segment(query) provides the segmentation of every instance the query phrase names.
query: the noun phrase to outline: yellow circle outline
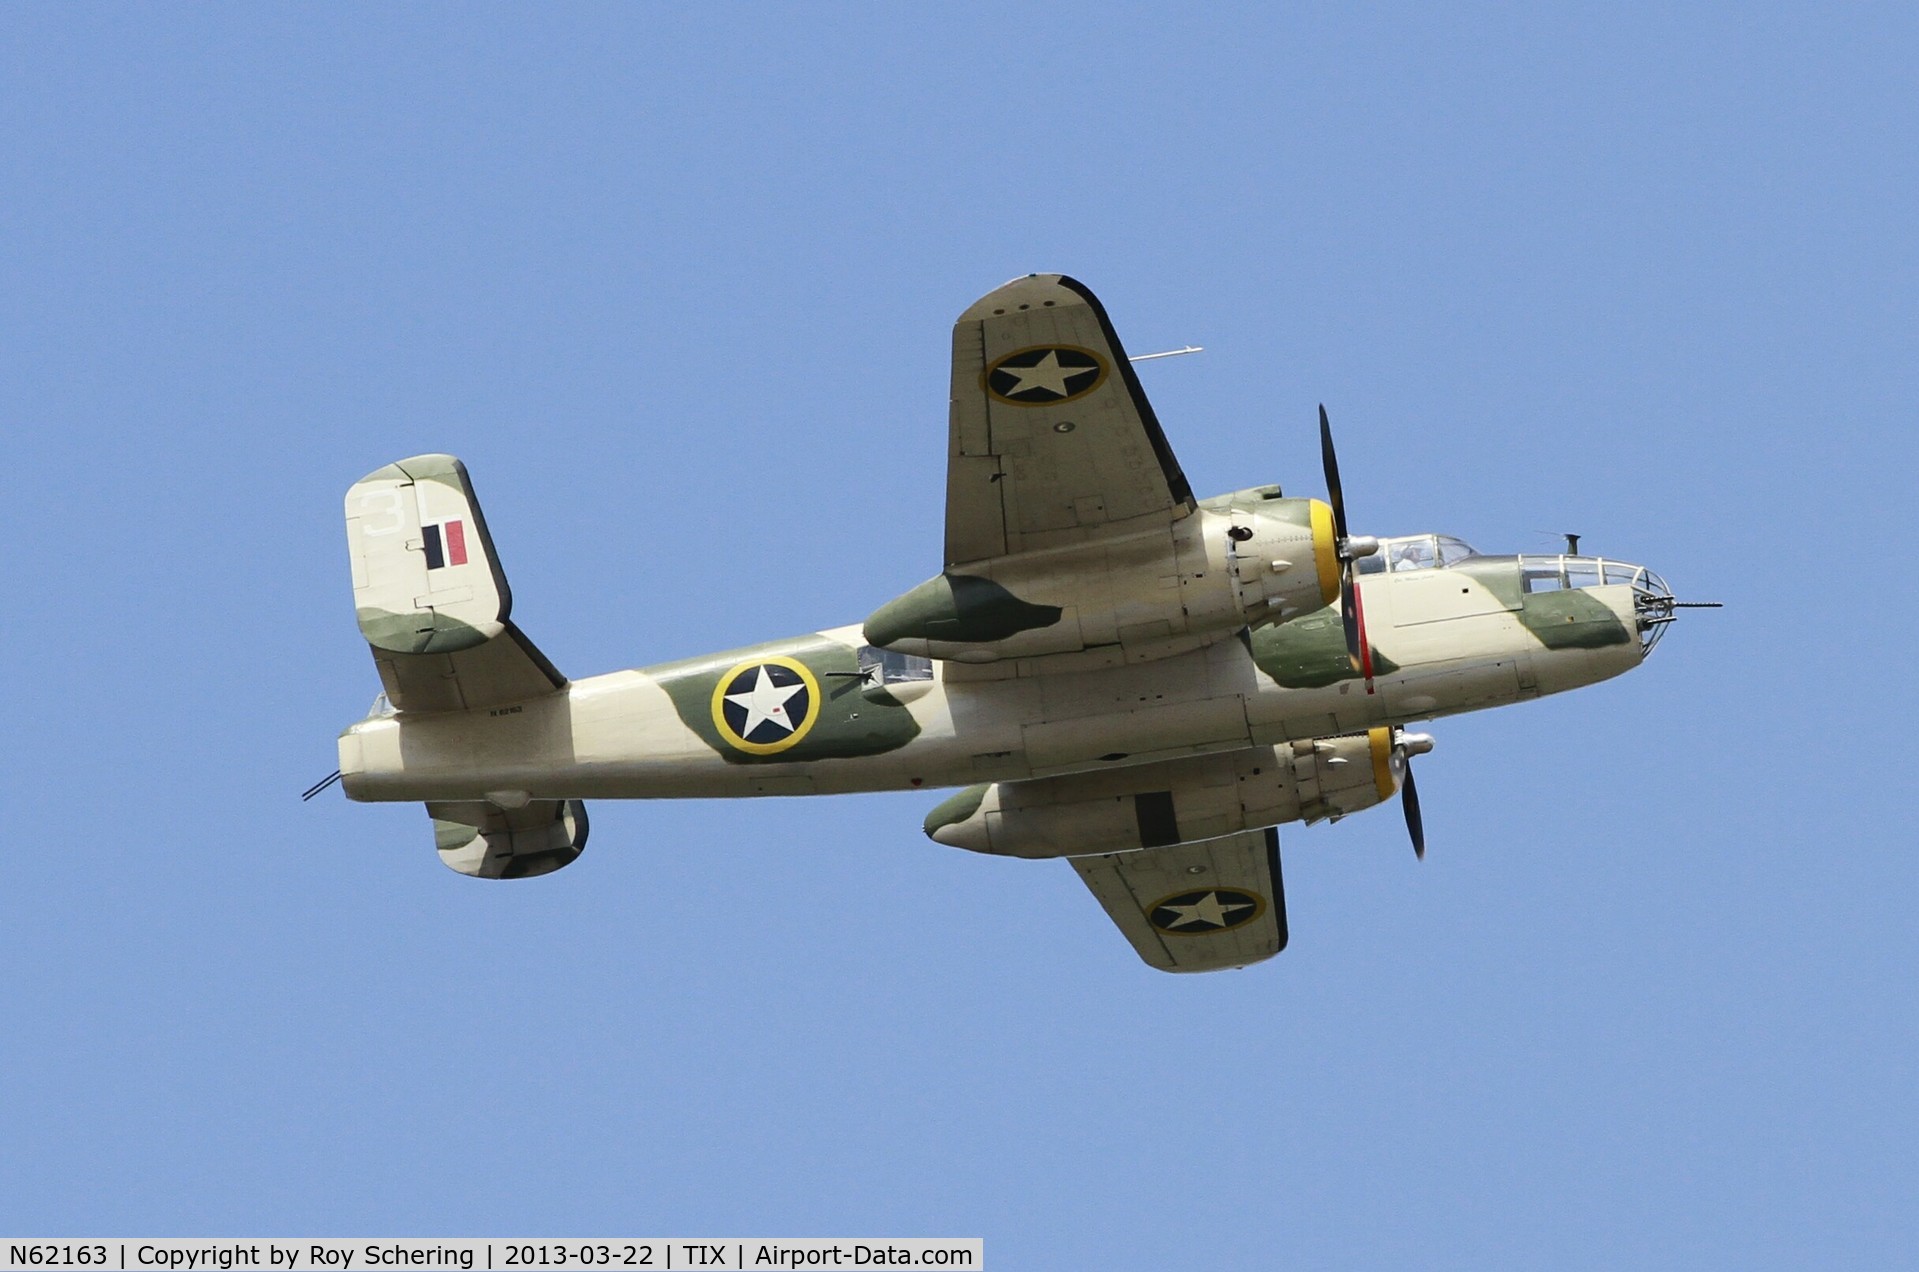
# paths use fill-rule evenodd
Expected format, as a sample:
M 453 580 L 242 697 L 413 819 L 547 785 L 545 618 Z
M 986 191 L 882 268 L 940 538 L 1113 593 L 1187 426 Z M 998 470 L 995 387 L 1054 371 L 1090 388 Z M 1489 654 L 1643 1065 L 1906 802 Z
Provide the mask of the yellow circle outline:
M 793 747 L 806 736 L 821 715 L 823 704 L 819 683 L 809 668 L 795 659 L 783 656 L 765 656 L 737 664 L 718 679 L 711 698 L 711 716 L 721 739 L 736 750 L 755 755 L 773 754 Z M 805 719 L 786 737 L 767 743 L 753 743 L 736 733 L 726 721 L 724 711 L 726 691 L 741 672 L 765 665 L 781 666 L 796 673 L 809 693 L 809 712 Z
M 1047 343 L 1017 349 L 1004 354 L 989 364 L 981 374 L 980 383 L 983 391 L 995 401 L 1014 407 L 1053 407 L 1079 400 L 1101 387 L 1110 374 L 1110 366 L 1106 358 L 1096 351 L 1084 347 L 1058 343 Z M 991 376 L 1008 361 L 1025 354 L 1045 350 L 1071 351 L 1090 357 L 1095 364 L 1094 368 L 1078 368 L 1079 372 L 1096 369 L 1098 373 L 1094 381 L 1086 387 L 1065 396 L 1042 401 L 1021 401 L 1004 396 L 991 387 Z
M 1263 896 L 1248 889 L 1227 885 L 1212 885 L 1202 888 L 1186 888 L 1171 894 L 1146 908 L 1144 915 L 1151 929 L 1163 935 L 1178 936 L 1206 936 L 1229 931 L 1256 921 L 1264 914 L 1268 903 Z M 1206 891 L 1217 892 L 1223 891 L 1232 892 L 1252 898 L 1256 904 L 1254 912 L 1245 918 L 1220 926 L 1189 931 L 1178 931 L 1163 927 L 1154 921 L 1152 916 L 1160 908 L 1165 907 L 1173 898 Z

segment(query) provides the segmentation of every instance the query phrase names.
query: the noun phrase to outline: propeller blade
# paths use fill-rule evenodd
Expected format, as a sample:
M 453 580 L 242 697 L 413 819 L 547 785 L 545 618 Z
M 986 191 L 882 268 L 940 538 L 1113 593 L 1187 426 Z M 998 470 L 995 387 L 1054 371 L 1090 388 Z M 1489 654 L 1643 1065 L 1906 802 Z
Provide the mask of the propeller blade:
M 1409 755 L 1405 760 L 1402 804 L 1408 829 L 1417 859 L 1423 861 L 1425 854 L 1425 843 L 1422 819 Z
M 1366 636 L 1362 607 L 1355 581 L 1353 561 L 1336 454 L 1327 412 L 1322 402 L 1319 407 L 1320 435 L 1323 467 L 1333 519 L 1340 565 L 1342 623 L 1351 666 L 1365 677 L 1367 694 L 1374 692 L 1370 646 Z
M 1337 461 L 1328 416 L 1322 403 L 1319 407 L 1320 430 L 1323 470 L 1334 520 L 1335 532 L 1343 551 L 1348 532 Z

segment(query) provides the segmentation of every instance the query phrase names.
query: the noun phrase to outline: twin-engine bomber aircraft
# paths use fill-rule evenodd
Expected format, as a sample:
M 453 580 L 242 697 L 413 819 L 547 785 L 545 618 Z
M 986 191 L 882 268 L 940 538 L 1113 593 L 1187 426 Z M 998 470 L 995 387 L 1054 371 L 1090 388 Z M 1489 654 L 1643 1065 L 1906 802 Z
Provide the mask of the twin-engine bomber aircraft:
M 403 459 L 361 479 L 344 502 L 358 619 L 385 688 L 370 714 L 339 737 L 340 777 L 355 801 L 425 800 L 441 860 L 459 873 L 492 879 L 538 876 L 573 863 L 588 838 L 584 799 L 797 795 L 964 786 L 929 812 L 924 831 L 937 842 L 984 853 L 1068 860 L 1144 960 L 1162 971 L 1238 968 L 1277 954 L 1288 940 L 1276 825 L 1343 817 L 1400 793 L 1416 853 L 1425 849 L 1409 759 L 1434 745 L 1404 723 L 1511 703 L 1598 682 L 1638 666 L 1681 607 L 1660 577 L 1639 565 L 1576 555 L 1487 556 L 1444 534 L 1378 539 L 1348 535 L 1330 428 L 1319 413 L 1328 501 L 1287 497 L 1270 485 L 1196 501 L 1104 309 L 1086 286 L 1063 275 L 1030 275 L 995 290 L 966 311 L 954 327 L 944 570 L 854 625 L 636 670 L 569 681 L 510 621 L 510 593 L 463 464 L 446 454 Z

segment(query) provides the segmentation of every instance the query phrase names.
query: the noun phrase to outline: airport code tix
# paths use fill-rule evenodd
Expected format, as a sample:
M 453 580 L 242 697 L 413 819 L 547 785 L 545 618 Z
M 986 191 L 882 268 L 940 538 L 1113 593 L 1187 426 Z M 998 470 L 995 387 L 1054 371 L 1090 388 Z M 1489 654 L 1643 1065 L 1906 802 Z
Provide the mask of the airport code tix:
M 749 1269 L 938 1268 L 975 1270 L 983 1267 L 983 1239 L 850 1239 L 846 1238 L 543 1240 L 469 1239 L 171 1239 L 3 1240 L 6 1259 L 0 1272 L 52 1269 L 181 1272 L 234 1272 L 237 1268 L 269 1272 L 358 1272 L 385 1269 L 457 1269 L 461 1272 L 592 1272 L 615 1268 L 686 1269 L 720 1272 Z

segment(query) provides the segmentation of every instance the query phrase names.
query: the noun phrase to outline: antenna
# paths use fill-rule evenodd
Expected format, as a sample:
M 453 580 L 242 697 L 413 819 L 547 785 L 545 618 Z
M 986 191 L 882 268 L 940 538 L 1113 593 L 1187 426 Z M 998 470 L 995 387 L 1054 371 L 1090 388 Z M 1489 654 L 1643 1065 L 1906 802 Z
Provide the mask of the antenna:
M 1128 361 L 1133 363 L 1203 352 L 1203 347 L 1189 345 L 1183 348 L 1128 357 Z
M 335 783 L 341 780 L 342 776 L 341 772 L 337 770 L 330 775 L 304 792 L 301 797 L 303 802 L 309 801 L 314 797 Z

